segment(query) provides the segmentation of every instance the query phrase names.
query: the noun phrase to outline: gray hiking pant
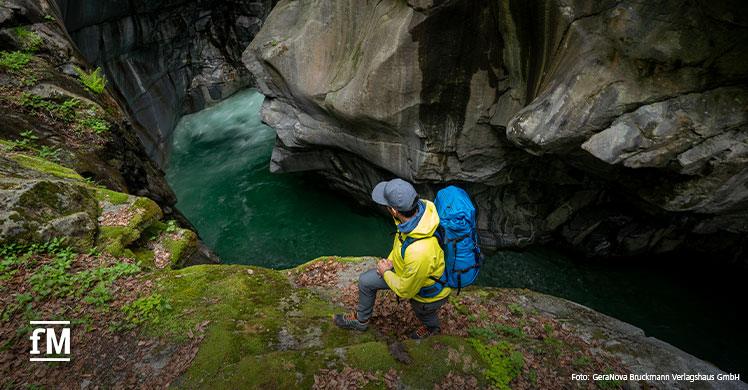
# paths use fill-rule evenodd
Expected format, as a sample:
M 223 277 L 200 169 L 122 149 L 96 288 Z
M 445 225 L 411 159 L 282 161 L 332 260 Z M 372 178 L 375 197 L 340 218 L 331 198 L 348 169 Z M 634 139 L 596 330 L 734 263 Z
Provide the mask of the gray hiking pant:
M 389 289 L 389 287 L 381 276 L 377 273 L 376 269 L 370 269 L 359 276 L 359 301 L 357 311 L 357 316 L 359 321 L 366 321 L 371 317 L 375 303 L 377 291 L 382 290 Z M 417 318 L 426 326 L 431 329 L 440 327 L 439 320 L 437 314 L 439 308 L 447 302 L 447 296 L 443 299 L 429 303 L 422 303 L 410 298 L 410 304 Z

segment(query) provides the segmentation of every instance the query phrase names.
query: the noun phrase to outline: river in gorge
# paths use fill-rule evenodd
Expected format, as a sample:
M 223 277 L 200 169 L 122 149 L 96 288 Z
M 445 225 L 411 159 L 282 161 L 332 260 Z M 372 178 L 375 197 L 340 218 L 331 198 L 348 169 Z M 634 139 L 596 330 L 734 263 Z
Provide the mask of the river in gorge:
M 319 184 L 317 176 L 301 173 L 276 175 L 269 172 L 268 165 L 275 135 L 272 129 L 261 123 L 259 112 L 264 97 L 254 90 L 244 90 L 208 109 L 183 117 L 174 133 L 166 177 L 178 196 L 178 208 L 196 227 L 204 242 L 220 256 L 223 262 L 258 265 L 276 268 L 291 267 L 323 255 L 382 256 L 387 254 L 394 228 L 390 220 L 369 210 L 359 208 Z M 748 308 L 744 299 L 743 277 L 723 268 L 705 266 L 706 261 L 695 264 L 676 259 L 656 258 L 632 263 L 619 260 L 607 262 L 583 262 L 544 247 L 521 251 L 501 251 L 488 257 L 479 279 L 480 285 L 526 288 L 569 299 L 642 328 L 647 334 L 668 342 L 729 372 L 740 373 L 744 382 L 748 374 L 748 336 L 742 317 Z

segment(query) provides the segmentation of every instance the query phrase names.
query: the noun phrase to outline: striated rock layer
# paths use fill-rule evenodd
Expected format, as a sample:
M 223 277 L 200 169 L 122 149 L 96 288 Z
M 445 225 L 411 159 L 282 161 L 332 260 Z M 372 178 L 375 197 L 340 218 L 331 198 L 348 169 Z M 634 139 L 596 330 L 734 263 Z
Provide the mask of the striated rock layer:
M 593 256 L 623 256 L 694 248 L 707 251 L 729 250 L 729 258 L 740 258 L 748 229 L 748 163 L 748 73 L 747 22 L 744 4 L 736 1 L 691 2 L 577 1 L 379 1 L 280 1 L 242 57 L 267 99 L 262 110 L 263 119 L 279 133 L 270 167 L 277 172 L 316 170 L 342 189 L 365 201 L 374 182 L 396 175 L 414 181 L 429 196 L 445 181 L 467 186 L 479 208 L 481 238 L 487 247 L 519 247 L 541 242 L 558 241 Z
M 168 152 L 168 139 L 176 123 L 183 114 L 197 111 L 230 95 L 240 89 L 252 84 L 251 77 L 241 62 L 241 54 L 259 29 L 265 16 L 269 13 L 273 0 L 221 1 L 195 1 L 173 0 L 151 1 L 97 1 L 57 0 L 69 33 L 88 62 L 102 66 L 123 96 L 135 118 L 147 130 L 139 134 L 150 156 L 162 165 Z

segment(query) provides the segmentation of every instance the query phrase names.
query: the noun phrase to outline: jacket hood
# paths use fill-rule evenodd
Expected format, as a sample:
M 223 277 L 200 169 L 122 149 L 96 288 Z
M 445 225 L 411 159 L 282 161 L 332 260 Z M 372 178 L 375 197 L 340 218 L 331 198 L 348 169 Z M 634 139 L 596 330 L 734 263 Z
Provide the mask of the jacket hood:
M 406 235 L 417 239 L 432 236 L 439 225 L 440 221 L 435 205 L 431 201 L 420 199 L 419 211 L 414 218 L 402 224 L 398 224 L 398 230 Z M 414 222 L 416 223 L 415 227 L 411 226 Z M 417 222 L 413 220 L 417 218 Z

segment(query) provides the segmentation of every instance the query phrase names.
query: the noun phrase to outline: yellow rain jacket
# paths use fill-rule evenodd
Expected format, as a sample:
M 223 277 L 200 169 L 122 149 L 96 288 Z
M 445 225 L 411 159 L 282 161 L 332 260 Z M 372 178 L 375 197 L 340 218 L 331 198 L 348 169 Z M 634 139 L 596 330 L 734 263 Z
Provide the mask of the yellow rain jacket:
M 430 286 L 436 282 L 428 277 L 440 278 L 444 271 L 445 265 L 444 254 L 437 240 L 433 235 L 439 224 L 439 217 L 434 204 L 427 200 L 420 200 L 425 207 L 423 214 L 415 227 L 411 231 L 403 233 L 399 230 L 402 225 L 398 225 L 398 231 L 395 236 L 392 250 L 388 256 L 394 267 L 394 272 L 386 271 L 383 277 L 388 286 L 400 297 L 406 299 L 412 298 L 417 301 L 427 303 L 439 300 L 449 295 L 451 290 L 445 286 L 439 294 L 429 299 L 416 295 L 422 287 Z M 424 238 L 413 242 L 406 248 L 405 259 L 401 258 L 401 250 L 402 240 L 409 236 L 416 239 Z

